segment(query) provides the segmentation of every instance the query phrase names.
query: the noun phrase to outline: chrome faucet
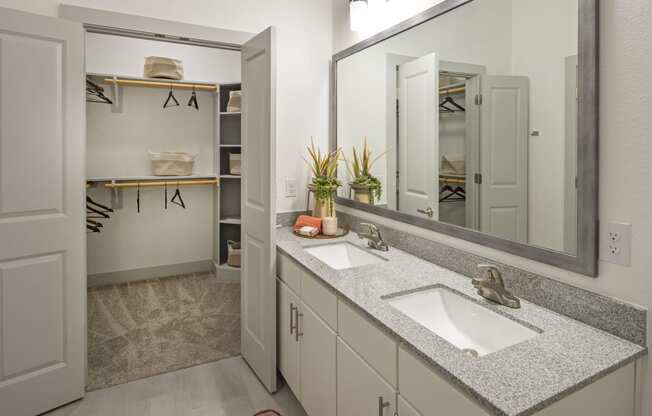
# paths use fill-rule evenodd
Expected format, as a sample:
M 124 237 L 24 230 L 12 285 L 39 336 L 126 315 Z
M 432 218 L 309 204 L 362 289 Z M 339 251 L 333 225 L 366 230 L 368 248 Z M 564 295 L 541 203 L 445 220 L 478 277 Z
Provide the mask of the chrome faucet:
M 360 226 L 363 227 L 367 227 L 369 231 L 367 232 L 357 232 L 358 237 L 362 239 L 367 239 L 368 245 L 370 248 L 382 251 L 388 251 L 389 248 L 386 242 L 382 240 L 381 234 L 377 226 L 373 224 L 367 223 L 361 223 Z
M 517 309 L 520 308 L 520 300 L 505 288 L 503 279 L 498 269 L 492 265 L 478 265 L 478 269 L 482 271 L 483 275 L 482 277 L 472 279 L 473 286 L 478 289 L 478 294 L 487 299 L 508 307 Z

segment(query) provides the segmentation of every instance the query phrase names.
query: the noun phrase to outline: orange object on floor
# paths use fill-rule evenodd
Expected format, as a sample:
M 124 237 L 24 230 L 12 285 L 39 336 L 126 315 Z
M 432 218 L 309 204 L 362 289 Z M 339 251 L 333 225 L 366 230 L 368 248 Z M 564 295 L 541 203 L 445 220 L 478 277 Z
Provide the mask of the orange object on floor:
M 265 410 L 255 414 L 254 416 L 281 416 L 280 414 L 273 410 Z
M 320 218 L 304 215 L 300 215 L 297 219 L 296 223 L 294 225 L 294 231 L 298 230 L 305 226 L 308 226 L 318 228 L 321 233 L 322 225 L 322 219 Z

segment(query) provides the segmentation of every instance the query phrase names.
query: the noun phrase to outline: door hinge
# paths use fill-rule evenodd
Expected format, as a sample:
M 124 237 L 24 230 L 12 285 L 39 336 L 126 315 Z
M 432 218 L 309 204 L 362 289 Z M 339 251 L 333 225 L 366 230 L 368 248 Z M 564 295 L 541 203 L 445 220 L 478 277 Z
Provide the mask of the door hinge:
M 479 106 L 483 104 L 483 96 L 481 94 L 477 94 L 475 97 L 475 104 Z
M 396 103 L 396 111 L 398 117 L 399 111 L 399 101 L 397 98 Z
M 477 184 L 482 184 L 482 174 L 478 173 L 477 173 L 475 174 L 474 175 L 474 182 Z

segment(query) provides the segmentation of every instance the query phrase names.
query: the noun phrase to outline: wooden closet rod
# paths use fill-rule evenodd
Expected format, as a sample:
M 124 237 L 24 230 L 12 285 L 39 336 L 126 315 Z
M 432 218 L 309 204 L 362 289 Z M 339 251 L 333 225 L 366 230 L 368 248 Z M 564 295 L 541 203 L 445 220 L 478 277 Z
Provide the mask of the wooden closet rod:
M 465 92 L 466 88 L 464 87 L 459 87 L 457 88 L 453 88 L 445 89 L 447 88 L 442 88 L 438 91 L 441 93 L 449 94 L 453 94 L 463 92 Z
M 184 186 L 213 185 L 219 184 L 218 179 L 207 179 L 203 180 L 189 180 L 167 181 L 144 181 L 113 183 L 106 183 L 104 187 L 113 189 L 118 188 L 125 188 L 148 187 L 162 187 L 166 185 L 169 187 Z
M 216 92 L 218 89 L 217 85 L 198 84 L 184 83 L 167 81 L 159 81 L 141 80 L 104 78 L 103 82 L 112 84 L 117 83 L 118 85 L 147 87 L 154 88 L 161 88 L 192 89 Z
M 466 179 L 452 178 L 444 176 L 440 176 L 440 177 L 439 181 L 442 182 L 453 184 L 464 184 L 466 183 Z

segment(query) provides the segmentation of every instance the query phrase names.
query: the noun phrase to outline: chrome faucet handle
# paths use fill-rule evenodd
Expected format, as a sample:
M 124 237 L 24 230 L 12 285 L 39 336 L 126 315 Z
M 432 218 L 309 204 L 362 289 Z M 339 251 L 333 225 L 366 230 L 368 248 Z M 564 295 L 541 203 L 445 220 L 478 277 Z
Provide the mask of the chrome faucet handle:
M 371 233 L 372 233 L 379 236 L 380 238 L 380 232 L 377 226 L 373 224 L 369 223 L 360 223 L 360 226 L 363 227 L 367 227 Z

